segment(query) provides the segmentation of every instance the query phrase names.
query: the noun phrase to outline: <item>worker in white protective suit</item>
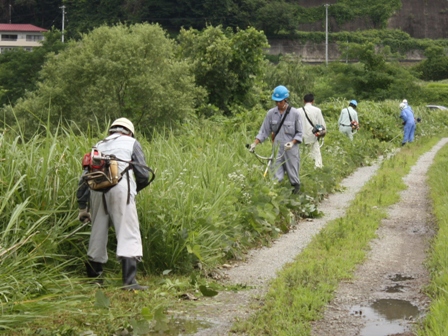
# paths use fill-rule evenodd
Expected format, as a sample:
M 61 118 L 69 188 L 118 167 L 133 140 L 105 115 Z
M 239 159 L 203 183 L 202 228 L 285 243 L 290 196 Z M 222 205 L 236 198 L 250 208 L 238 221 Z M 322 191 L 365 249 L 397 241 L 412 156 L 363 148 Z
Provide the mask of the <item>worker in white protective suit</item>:
M 125 118 L 119 118 L 113 122 L 109 130 L 109 135 L 103 140 L 97 143 L 95 147 L 104 155 L 114 155 L 119 159 L 118 164 L 121 180 L 115 185 L 103 191 L 90 190 L 83 177 L 81 177 L 77 194 L 79 209 L 79 218 L 81 222 L 92 221 L 92 226 L 87 255 L 86 268 L 88 277 L 95 278 L 97 283 L 102 284 L 101 275 L 103 271 L 103 266 L 108 260 L 107 248 L 109 224 L 111 222 L 115 230 L 117 242 L 116 254 L 122 265 L 123 288 L 130 290 L 143 290 L 148 287 L 138 285 L 136 280 L 137 262 L 141 260 L 143 254 L 142 243 L 136 206 L 135 197 L 139 191 L 149 185 L 149 172 L 146 168 L 145 158 L 141 145 L 134 137 L 134 126 L 131 121 Z
M 324 132 L 326 129 L 326 124 L 321 111 L 318 107 L 314 106 L 314 94 L 308 94 L 304 96 L 304 106 L 298 109 L 301 119 L 303 127 L 303 135 L 304 143 L 309 147 L 310 151 L 310 157 L 314 159 L 316 169 L 317 168 L 322 168 L 323 166 L 322 158 L 320 149 L 318 132 L 314 132 L 318 129 L 315 128 L 321 128 Z

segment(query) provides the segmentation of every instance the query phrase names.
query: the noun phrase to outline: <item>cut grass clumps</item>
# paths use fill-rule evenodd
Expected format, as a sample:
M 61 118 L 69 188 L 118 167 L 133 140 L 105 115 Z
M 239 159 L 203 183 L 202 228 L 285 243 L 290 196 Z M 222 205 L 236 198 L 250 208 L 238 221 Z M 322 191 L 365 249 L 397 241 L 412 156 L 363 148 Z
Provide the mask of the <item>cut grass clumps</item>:
M 406 175 L 422 153 L 426 152 L 436 143 L 437 139 L 421 139 L 411 146 L 404 148 L 393 156 L 383 162 L 376 176 L 365 185 L 349 207 L 344 217 L 336 219 L 328 223 L 324 229 L 317 235 L 295 261 L 279 273 L 278 277 L 273 281 L 264 301 L 257 312 L 248 320 L 236 324 L 234 330 L 252 335 L 309 335 L 311 330 L 311 322 L 320 318 L 326 304 L 331 300 L 339 282 L 351 278 L 356 266 L 364 260 L 370 240 L 375 237 L 375 233 L 382 219 L 387 217 L 387 207 L 399 201 L 399 192 L 405 188 L 402 178 Z

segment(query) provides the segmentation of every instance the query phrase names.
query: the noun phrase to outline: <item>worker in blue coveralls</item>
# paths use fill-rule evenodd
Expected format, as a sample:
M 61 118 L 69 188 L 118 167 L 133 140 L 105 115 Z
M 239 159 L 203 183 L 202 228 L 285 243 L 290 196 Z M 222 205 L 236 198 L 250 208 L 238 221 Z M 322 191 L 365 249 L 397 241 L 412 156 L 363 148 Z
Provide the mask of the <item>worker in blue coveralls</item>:
M 412 108 L 408 104 L 406 98 L 399 106 L 401 111 L 400 113 L 400 117 L 403 121 L 402 124 L 404 125 L 403 134 L 402 146 L 409 142 L 413 142 L 414 138 L 415 129 L 416 127 L 414 115 Z
M 293 187 L 293 193 L 298 194 L 300 190 L 299 169 L 300 171 L 300 156 L 299 145 L 302 141 L 303 129 L 299 111 L 288 104 L 289 90 L 284 86 L 277 86 L 274 90 L 271 98 L 275 102 L 276 106 L 268 111 L 259 132 L 254 141 L 249 148 L 252 153 L 257 145 L 270 137 L 274 142 L 274 146 L 278 146 L 278 151 L 276 161 L 274 165 L 274 176 L 280 183 L 283 179 L 286 172 L 290 182 Z

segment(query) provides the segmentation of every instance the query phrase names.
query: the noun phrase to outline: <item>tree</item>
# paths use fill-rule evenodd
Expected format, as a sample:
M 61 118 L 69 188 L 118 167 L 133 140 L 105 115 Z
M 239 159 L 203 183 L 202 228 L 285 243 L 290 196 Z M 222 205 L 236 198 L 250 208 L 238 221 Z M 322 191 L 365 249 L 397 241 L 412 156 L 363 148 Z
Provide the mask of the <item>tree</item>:
M 277 65 L 268 64 L 265 80 L 270 90 L 272 90 L 279 85 L 283 85 L 287 87 L 291 94 L 290 98 L 294 104 L 303 104 L 303 98 L 305 94 L 310 93 L 314 84 L 314 71 L 312 71 L 304 65 L 299 57 L 295 55 L 288 54 L 282 57 Z
M 269 36 L 278 34 L 282 31 L 289 33 L 293 33 L 297 28 L 299 23 L 297 17 L 298 7 L 293 4 L 286 3 L 283 1 L 277 1 L 273 2 L 269 2 L 264 6 L 257 11 L 257 28 L 261 29 Z
M 180 45 L 180 55 L 193 63 L 193 71 L 197 85 L 205 88 L 208 94 L 208 101 L 229 115 L 231 104 L 244 104 L 257 77 L 263 73 L 263 49 L 268 47 L 267 40 L 264 34 L 253 28 L 249 28 L 245 30 L 237 29 L 235 33 L 229 28 L 225 30 L 220 26 L 216 27 L 209 26 L 201 32 L 194 29 L 182 29 L 178 38 Z
M 406 96 L 410 96 L 417 97 L 419 89 L 414 77 L 407 71 L 402 68 L 396 63 L 385 62 L 386 60 L 397 56 L 390 53 L 390 47 L 378 48 L 375 43 L 360 44 L 350 43 L 348 44 L 341 44 L 347 47 L 340 48 L 350 54 L 354 58 L 359 60 L 359 64 L 342 66 L 337 67 L 338 73 L 333 79 L 334 83 L 338 90 L 342 88 L 347 92 L 351 92 L 359 99 L 379 100 L 390 99 L 402 99 Z
M 448 58 L 444 48 L 439 46 L 433 46 L 425 49 L 425 56 L 427 59 L 421 62 L 415 68 L 420 74 L 420 78 L 424 80 L 440 80 L 448 78 Z
M 45 39 L 42 43 L 41 47 L 34 48 L 32 52 L 25 51 L 22 49 L 15 49 L 0 55 L 0 89 L 4 92 L 0 94 L 0 106 L 5 104 L 14 103 L 19 98 L 23 96 L 26 91 L 31 91 L 35 90 L 38 79 L 38 74 L 41 69 L 48 54 L 53 53 L 57 53 L 66 46 L 61 41 L 61 32 L 52 28 L 50 32 L 44 33 Z
M 41 81 L 36 92 L 21 100 L 14 108 L 15 112 L 25 120 L 29 120 L 29 112 L 45 120 L 50 109 L 51 122 L 55 123 L 62 119 L 76 122 L 79 127 L 86 127 L 97 120 L 103 122 L 120 117 L 128 117 L 138 126 L 139 130 L 151 132 L 154 128 L 163 125 L 171 125 L 185 118 L 192 111 L 197 93 L 188 62 L 175 60 L 174 52 L 175 42 L 165 36 L 165 32 L 157 25 L 141 24 L 128 27 L 122 24 L 112 27 L 103 26 L 83 36 L 79 42 L 72 41 L 64 51 L 48 59 L 41 72 Z

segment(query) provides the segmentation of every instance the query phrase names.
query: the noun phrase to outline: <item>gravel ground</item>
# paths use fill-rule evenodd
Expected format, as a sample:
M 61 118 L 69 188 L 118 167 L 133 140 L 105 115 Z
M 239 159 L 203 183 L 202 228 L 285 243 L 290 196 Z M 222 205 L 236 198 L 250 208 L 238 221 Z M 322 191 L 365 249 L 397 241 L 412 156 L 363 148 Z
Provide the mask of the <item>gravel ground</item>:
M 434 148 L 422 156 L 404 179 L 409 188 L 401 194 L 401 201 L 389 209 L 389 217 L 383 221 L 377 233 L 378 237 L 371 242 L 371 250 L 366 261 L 358 268 L 352 281 L 342 283 L 336 293 L 334 299 L 328 306 L 322 320 L 313 325 L 313 335 L 362 335 L 386 336 L 396 326 L 386 327 L 382 330 L 377 327 L 388 323 L 383 316 L 368 315 L 372 304 L 382 299 L 394 299 L 410 302 L 422 313 L 430 301 L 421 293 L 421 289 L 429 280 L 427 272 L 423 266 L 426 250 L 433 233 L 431 227 L 430 206 L 426 184 L 426 173 L 438 150 L 447 143 L 448 139 L 442 139 Z M 269 247 L 253 250 L 249 253 L 245 262 L 229 265 L 221 275 L 225 284 L 240 284 L 250 286 L 250 290 L 221 292 L 215 297 L 201 299 L 194 308 L 185 313 L 185 317 L 206 321 L 210 327 L 199 331 L 194 335 L 228 335 L 231 326 L 236 319 L 246 319 L 251 313 L 251 303 L 263 296 L 270 281 L 285 264 L 292 261 L 307 245 L 311 240 L 328 222 L 344 215 L 345 210 L 360 189 L 377 171 L 379 163 L 371 166 L 359 168 L 355 173 L 341 181 L 345 191 L 331 195 L 321 203 L 320 209 L 325 215 L 321 218 L 310 221 L 300 221 L 289 233 L 282 236 Z M 393 335 L 412 335 L 410 330 L 417 317 L 399 320 L 399 332 Z M 396 292 L 387 292 L 390 287 L 401 289 Z M 397 284 L 397 275 L 401 281 Z

